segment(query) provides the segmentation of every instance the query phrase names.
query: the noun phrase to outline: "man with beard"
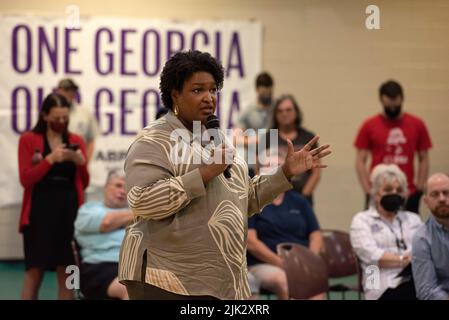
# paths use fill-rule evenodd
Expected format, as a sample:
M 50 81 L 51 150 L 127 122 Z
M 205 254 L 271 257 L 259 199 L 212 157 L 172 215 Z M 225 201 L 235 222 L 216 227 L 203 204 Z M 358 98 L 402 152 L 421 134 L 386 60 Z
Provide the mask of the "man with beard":
M 429 168 L 429 160 L 428 151 L 432 145 L 430 137 L 424 121 L 408 112 L 404 112 L 402 106 L 404 99 L 402 87 L 398 82 L 391 80 L 382 84 L 379 90 L 379 98 L 383 108 L 383 112 L 367 119 L 360 128 L 354 144 L 357 150 L 356 169 L 360 183 L 366 195 L 366 208 L 368 207 L 370 186 L 369 175 L 373 168 L 379 164 L 396 164 L 407 176 L 408 194 L 405 206 L 406 211 L 419 213 L 419 205 Z M 414 159 L 416 155 L 418 159 L 417 175 L 415 176 Z M 371 165 L 369 170 L 367 164 L 371 155 Z
M 412 252 L 412 267 L 417 296 L 421 300 L 449 300 L 449 178 L 447 174 L 441 173 L 437 173 L 428 178 L 424 200 L 432 213 L 427 222 L 418 229 L 413 239 Z

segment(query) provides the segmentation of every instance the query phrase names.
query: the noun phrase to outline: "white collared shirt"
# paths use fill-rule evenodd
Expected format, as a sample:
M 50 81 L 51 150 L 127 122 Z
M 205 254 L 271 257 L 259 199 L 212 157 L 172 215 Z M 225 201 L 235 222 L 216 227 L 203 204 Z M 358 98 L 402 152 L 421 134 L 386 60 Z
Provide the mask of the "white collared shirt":
M 381 217 L 378 212 L 373 206 L 368 209 L 355 215 L 352 221 L 350 232 L 351 244 L 358 258 L 360 259 L 363 273 L 363 283 L 365 298 L 369 300 L 374 299 L 378 299 L 384 292 L 387 288 L 394 288 L 399 284 L 400 278 L 395 277 L 401 272 L 402 268 L 379 268 L 379 277 L 378 286 L 373 286 L 368 284 L 367 276 L 372 276 L 372 267 L 367 271 L 370 266 L 378 266 L 378 262 L 385 252 L 402 255 L 411 254 L 412 239 L 415 232 L 421 226 L 422 222 L 417 214 L 405 211 L 399 211 L 392 223 Z M 397 242 L 403 240 L 407 249 L 399 248 Z

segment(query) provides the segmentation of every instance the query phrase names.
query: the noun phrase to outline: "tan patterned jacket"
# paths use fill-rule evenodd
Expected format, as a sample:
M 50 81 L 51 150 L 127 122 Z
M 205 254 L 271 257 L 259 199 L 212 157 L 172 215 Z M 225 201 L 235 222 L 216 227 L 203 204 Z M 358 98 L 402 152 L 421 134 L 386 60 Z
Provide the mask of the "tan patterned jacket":
M 257 176 L 250 180 L 247 174 L 247 164 L 237 155 L 231 169 L 232 178 L 228 180 L 221 174 L 210 181 L 205 188 L 199 170 L 200 164 L 194 164 L 192 159 L 204 150 L 200 142 L 192 140 L 193 134 L 189 132 L 191 140 L 187 160 L 178 164 L 173 159 L 176 141 L 170 139 L 173 130 L 185 128 L 172 112 L 154 122 L 142 131 L 130 147 L 125 164 L 126 180 L 126 190 L 129 203 L 136 217 L 134 223 L 127 228 L 120 253 L 119 270 L 119 280 L 133 280 L 145 282 L 171 292 L 183 295 L 208 295 L 223 299 L 244 299 L 250 295 L 247 277 L 246 252 L 247 222 L 249 216 L 258 213 L 280 193 L 292 188 L 280 168 L 273 175 Z

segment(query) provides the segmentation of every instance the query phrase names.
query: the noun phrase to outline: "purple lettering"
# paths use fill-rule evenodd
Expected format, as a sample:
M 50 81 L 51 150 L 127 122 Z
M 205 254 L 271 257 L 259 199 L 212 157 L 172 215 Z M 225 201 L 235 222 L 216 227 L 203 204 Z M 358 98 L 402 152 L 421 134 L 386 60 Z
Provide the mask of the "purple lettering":
M 65 65 L 64 72 L 67 74 L 82 74 L 81 70 L 79 70 L 71 69 L 70 64 L 71 58 L 71 53 L 75 53 L 79 50 L 75 47 L 72 47 L 70 43 L 70 37 L 72 32 L 78 32 L 82 30 L 80 29 L 67 29 L 66 27 L 65 32 Z
M 233 128 L 234 126 L 234 124 L 232 120 L 234 111 L 236 111 L 238 114 L 240 110 L 240 104 L 239 91 L 234 91 L 232 92 L 231 105 L 229 109 L 228 124 L 227 128 Z
M 38 29 L 38 72 L 41 73 L 43 72 L 43 65 L 44 47 L 47 55 L 49 57 L 50 63 L 54 73 L 58 72 L 57 60 L 58 46 L 58 28 L 56 27 L 53 28 L 53 46 L 50 45 L 49 40 L 45 32 L 45 28 L 40 26 Z
M 215 57 L 221 64 L 221 34 L 218 30 L 215 34 L 215 46 L 216 50 Z
M 24 86 L 19 86 L 13 90 L 11 99 L 12 103 L 12 123 L 11 123 L 13 131 L 19 134 L 21 134 L 31 129 L 31 94 L 28 88 Z M 25 123 L 25 128 L 21 130 L 19 127 L 19 119 L 21 115 L 18 115 L 18 108 L 24 105 L 25 107 L 24 113 Z M 24 95 L 25 100 L 25 104 L 19 102 L 19 94 Z
M 45 92 L 43 87 L 38 87 L 37 90 L 37 101 L 38 111 L 40 112 L 41 110 L 43 101 L 45 97 L 44 96 Z
M 127 110 L 126 100 L 126 96 L 130 93 L 136 93 L 136 89 L 124 89 L 121 91 L 120 100 L 121 122 L 121 134 L 124 135 L 130 135 L 134 136 L 138 133 L 135 131 L 127 131 L 126 128 L 126 116 L 128 113 L 132 113 L 132 111 L 128 109 Z
M 107 65 L 106 69 L 102 70 L 101 68 L 100 57 L 100 35 L 104 33 L 109 37 L 107 39 L 108 43 L 112 43 L 114 39 L 113 34 L 111 30 L 107 28 L 101 28 L 96 32 L 95 41 L 95 61 L 96 71 L 101 75 L 106 75 L 112 73 L 114 68 L 114 64 L 113 53 L 111 52 L 106 52 L 105 55 L 107 63 Z
M 197 50 L 197 37 L 202 36 L 203 40 L 203 45 L 206 46 L 209 44 L 209 40 L 208 36 L 206 32 L 202 30 L 197 30 L 199 31 L 194 32 L 191 39 L 191 50 Z
M 167 34 L 167 60 L 171 58 L 175 53 L 183 50 L 184 48 L 184 43 L 185 41 L 183 33 L 179 31 L 168 31 Z M 179 44 L 175 50 L 174 46 L 174 42 L 173 44 L 175 38 L 179 39 L 178 40 Z
M 227 68 L 226 77 L 229 77 L 230 73 L 232 69 L 237 69 L 238 73 L 239 71 L 239 75 L 242 79 L 244 76 L 244 72 L 243 63 L 240 45 L 239 35 L 237 32 L 233 32 L 232 37 L 231 43 L 228 56 Z M 234 65 L 232 62 L 234 54 L 235 55 L 237 60 Z
M 146 31 L 143 35 L 142 44 L 142 69 L 145 75 L 152 77 L 158 75 L 160 68 L 160 35 L 155 29 L 151 29 Z M 154 57 L 155 63 L 153 71 L 149 69 L 147 59 L 149 60 L 147 51 L 149 47 L 148 42 L 148 37 L 153 33 L 155 41 L 154 46 L 154 51 L 155 55 Z
M 101 128 L 101 121 L 100 112 L 101 104 L 100 100 L 102 95 L 104 94 L 106 95 L 108 100 L 107 100 L 106 104 L 110 105 L 114 103 L 113 95 L 111 91 L 106 88 L 102 88 L 97 91 L 97 92 L 95 96 L 95 115 L 97 119 L 98 124 Z M 105 136 L 114 132 L 114 114 L 112 113 L 105 113 L 106 118 L 107 117 L 108 121 L 108 125 L 106 130 L 101 133 Z
M 148 120 L 148 114 L 147 110 L 149 105 L 154 106 L 155 106 L 157 111 L 160 109 L 160 105 L 161 103 L 159 94 L 158 90 L 152 89 L 150 89 L 145 91 L 143 95 L 142 106 L 142 128 L 146 127 L 149 121 Z M 149 96 L 153 96 L 154 98 L 154 103 L 150 104 L 148 101 L 149 100 Z
M 130 54 L 134 51 L 131 49 L 126 47 L 126 38 L 128 33 L 136 33 L 136 29 L 125 29 L 121 31 L 121 66 L 120 70 L 122 75 L 134 76 L 137 75 L 137 71 L 127 71 L 126 68 L 126 55 Z
M 29 71 L 31 67 L 32 61 L 32 43 L 31 32 L 29 28 L 25 25 L 18 25 L 13 29 L 12 36 L 12 63 L 14 70 L 20 73 L 25 73 Z M 25 47 L 23 51 L 20 50 L 19 45 L 19 33 L 21 29 L 25 36 Z M 19 64 L 19 56 L 22 52 L 25 57 L 25 65 L 21 67 Z

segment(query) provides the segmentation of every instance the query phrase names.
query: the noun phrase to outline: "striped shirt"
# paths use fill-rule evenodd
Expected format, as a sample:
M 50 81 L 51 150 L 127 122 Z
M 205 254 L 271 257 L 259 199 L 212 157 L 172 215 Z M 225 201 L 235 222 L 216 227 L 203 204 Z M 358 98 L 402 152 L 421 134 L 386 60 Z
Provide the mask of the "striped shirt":
M 250 180 L 247 174 L 248 169 L 246 164 L 237 154 L 231 168 L 231 179 L 227 179 L 221 174 L 204 185 L 199 169 L 202 165 L 193 160 L 206 157 L 208 153 L 189 131 L 187 137 L 183 136 L 180 144 L 170 136 L 176 129 L 186 129 L 173 113 L 169 112 L 166 116 L 154 122 L 140 133 L 130 148 L 125 162 L 126 182 L 126 190 L 129 204 L 136 217 L 135 222 L 127 228 L 120 252 L 119 271 L 119 281 L 128 280 L 142 281 L 173 293 L 184 295 L 208 295 L 223 299 L 246 299 L 250 294 L 247 275 L 246 254 L 247 220 L 249 216 L 259 212 L 279 194 L 291 188 L 290 184 L 280 168 L 272 175 L 257 176 Z M 184 161 L 175 161 L 178 154 L 180 153 Z

